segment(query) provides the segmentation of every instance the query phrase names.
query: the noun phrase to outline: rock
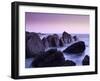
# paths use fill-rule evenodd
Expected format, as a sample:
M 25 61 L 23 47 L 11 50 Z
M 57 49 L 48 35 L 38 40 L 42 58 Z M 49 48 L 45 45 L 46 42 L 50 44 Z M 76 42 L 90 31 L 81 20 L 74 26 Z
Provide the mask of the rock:
M 47 36 L 47 40 L 48 40 L 49 47 L 52 47 L 52 35 L 48 35 L 50 36 Z
M 66 48 L 63 52 L 71 54 L 77 54 L 78 53 L 79 54 L 83 52 L 84 52 L 85 48 L 85 43 L 82 41 L 78 41 L 80 42 L 77 42 Z
M 31 33 L 30 32 L 26 32 L 26 33 L 25 37 L 26 35 L 25 39 L 26 37 L 26 42 L 30 39 L 31 35 Z
M 59 41 L 59 46 L 62 46 L 60 47 L 64 46 L 64 42 L 62 38 L 60 38 Z
M 78 39 L 78 37 L 77 36 L 73 36 L 74 41 L 77 41 Z
M 57 34 L 53 34 L 53 40 L 56 47 L 59 47 L 59 36 Z
M 88 55 L 86 55 L 83 60 L 82 63 L 82 65 L 89 65 L 90 64 L 90 60 Z
M 64 43 L 71 43 L 72 41 L 72 36 L 71 35 L 64 31 L 62 35 L 62 36 Z
M 25 57 L 28 58 L 34 57 L 33 56 L 30 51 L 28 47 L 27 46 L 26 44 L 26 48 L 25 52 L 26 50 L 25 54 L 26 53 Z
M 47 47 L 48 49 L 49 45 L 48 41 L 45 36 L 42 40 L 43 44 L 46 49 Z
M 47 53 L 45 54 L 49 53 L 50 54 L 58 52 L 57 51 L 57 49 L 51 49 L 45 52 Z
M 26 45 L 25 43 L 26 47 L 25 49 L 27 50 L 25 50 L 26 52 L 25 51 L 26 55 L 26 58 L 30 57 L 30 52 L 28 47 L 27 49 L 27 42 L 30 38 L 31 37 L 30 33 L 26 31 L 26 36 L 25 34 L 26 38 L 25 36 L 26 41 L 25 39 Z
M 47 38 L 49 45 L 49 47 L 58 47 L 59 45 L 59 36 L 56 34 L 52 35 L 49 35 Z
M 31 57 L 41 53 L 42 51 L 43 53 L 45 49 L 41 39 L 40 38 L 37 33 L 32 32 L 31 34 L 30 32 L 30 37 L 26 43 L 26 57 Z
M 70 60 L 66 60 L 65 65 L 66 66 L 75 66 L 76 64 L 76 63 Z
M 65 63 L 65 59 L 62 53 L 62 52 L 56 50 L 56 49 L 52 49 L 48 51 L 43 54 L 41 54 L 32 62 L 32 66 L 35 67 L 50 67 L 59 66 L 63 66 Z

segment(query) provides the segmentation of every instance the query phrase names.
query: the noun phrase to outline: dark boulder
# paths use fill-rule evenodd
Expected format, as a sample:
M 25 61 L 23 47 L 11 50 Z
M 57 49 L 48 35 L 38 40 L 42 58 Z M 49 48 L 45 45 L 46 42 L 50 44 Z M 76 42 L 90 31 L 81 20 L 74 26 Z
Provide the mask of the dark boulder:
M 41 39 L 40 38 L 37 33 L 31 32 L 33 33 L 30 33 L 29 37 L 30 35 L 30 37 L 26 43 L 26 57 L 31 57 L 41 53 L 42 51 L 43 53 L 45 49 Z
M 66 60 L 65 65 L 66 66 L 76 66 L 76 63 L 70 60 Z
M 49 35 L 47 38 L 49 45 L 49 47 L 58 47 L 59 45 L 59 36 L 56 34 L 52 35 Z
M 71 43 L 72 41 L 72 36 L 68 33 L 64 31 L 62 35 L 62 36 L 64 43 Z
M 32 66 L 35 67 L 49 67 L 62 66 L 65 64 L 65 59 L 62 53 L 62 52 L 56 50 L 56 49 L 52 49 L 48 51 L 43 54 L 39 55 L 32 63 Z
M 46 37 L 45 36 L 42 40 L 44 47 L 47 48 L 49 47 L 49 45 L 48 41 Z
M 78 41 L 80 42 L 77 42 L 66 48 L 63 52 L 72 54 L 76 54 L 79 53 L 79 54 L 83 52 L 84 52 L 85 48 L 85 43 L 82 41 Z
M 82 65 L 89 65 L 90 64 L 90 60 L 88 55 L 86 55 L 83 60 L 82 63 Z

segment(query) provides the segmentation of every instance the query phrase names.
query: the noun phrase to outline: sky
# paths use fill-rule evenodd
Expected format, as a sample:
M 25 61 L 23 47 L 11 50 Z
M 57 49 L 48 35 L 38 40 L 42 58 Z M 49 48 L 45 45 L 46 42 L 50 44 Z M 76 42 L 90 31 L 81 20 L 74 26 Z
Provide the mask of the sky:
M 25 21 L 26 31 L 32 32 L 43 33 L 61 33 L 65 31 L 69 33 L 85 34 L 88 34 L 89 32 L 89 15 L 82 15 L 76 14 L 78 15 L 72 14 L 63 14 L 47 13 L 39 13 L 29 12 L 25 12 Z

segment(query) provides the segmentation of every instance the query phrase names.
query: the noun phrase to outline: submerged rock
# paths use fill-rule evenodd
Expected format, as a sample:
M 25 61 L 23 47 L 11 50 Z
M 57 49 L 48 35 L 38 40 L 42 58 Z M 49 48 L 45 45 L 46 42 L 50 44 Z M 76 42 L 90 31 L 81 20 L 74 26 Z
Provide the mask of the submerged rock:
M 84 52 L 85 48 L 85 43 L 82 41 L 78 41 L 80 42 L 77 42 L 66 48 L 63 52 L 73 54 L 81 53 Z
M 32 66 L 35 67 L 50 67 L 59 66 L 63 66 L 65 63 L 65 59 L 62 53 L 62 52 L 56 50 L 56 49 L 52 49 L 48 51 L 43 54 L 40 55 L 33 61 Z
M 66 60 L 65 65 L 66 66 L 75 66 L 77 64 L 71 60 Z
M 83 60 L 82 63 L 84 65 L 89 65 L 90 63 L 90 59 L 88 55 L 86 55 Z

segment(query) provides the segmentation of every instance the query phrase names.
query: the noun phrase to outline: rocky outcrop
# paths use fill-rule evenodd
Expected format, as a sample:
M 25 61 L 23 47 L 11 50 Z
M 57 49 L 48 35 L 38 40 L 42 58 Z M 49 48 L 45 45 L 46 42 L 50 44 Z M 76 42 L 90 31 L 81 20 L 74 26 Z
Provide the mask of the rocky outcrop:
M 50 67 L 59 66 L 63 66 L 65 63 L 65 59 L 63 55 L 60 51 L 57 51 L 56 49 L 52 49 L 48 51 L 43 54 L 41 54 L 33 61 L 32 66 L 35 67 Z
M 52 35 L 49 35 L 47 38 L 49 45 L 49 47 L 58 47 L 59 45 L 59 36 L 56 34 Z
M 85 48 L 85 43 L 82 41 L 78 41 L 80 42 L 77 42 L 66 48 L 63 52 L 71 54 L 79 54 L 83 52 L 84 52 Z
M 26 37 L 26 42 L 30 39 L 31 35 L 31 33 L 27 32 L 26 31 L 26 35 L 25 39 Z
M 62 36 L 64 43 L 71 43 L 72 41 L 72 36 L 71 35 L 64 31 L 62 35 Z
M 77 64 L 71 60 L 66 60 L 65 65 L 66 66 L 75 66 Z
M 59 46 L 62 47 L 63 47 L 65 43 L 64 44 L 63 38 L 60 38 L 59 41 Z
M 57 34 L 53 34 L 53 39 L 55 43 L 55 46 L 59 47 L 59 36 Z
M 52 48 L 52 35 L 48 35 L 50 36 L 47 36 L 47 40 L 50 48 L 51 46 Z
M 82 63 L 82 65 L 89 65 L 90 63 L 90 59 L 88 55 L 86 55 L 83 60 Z
M 46 37 L 45 36 L 42 40 L 44 47 L 47 48 L 49 47 L 49 45 L 48 41 Z
M 31 57 L 41 53 L 42 51 L 43 53 L 45 49 L 41 39 L 40 38 L 37 33 L 31 32 L 33 33 L 30 33 L 27 37 L 28 40 L 26 42 L 26 57 Z M 28 38 L 28 36 L 29 36 L 29 37 Z

